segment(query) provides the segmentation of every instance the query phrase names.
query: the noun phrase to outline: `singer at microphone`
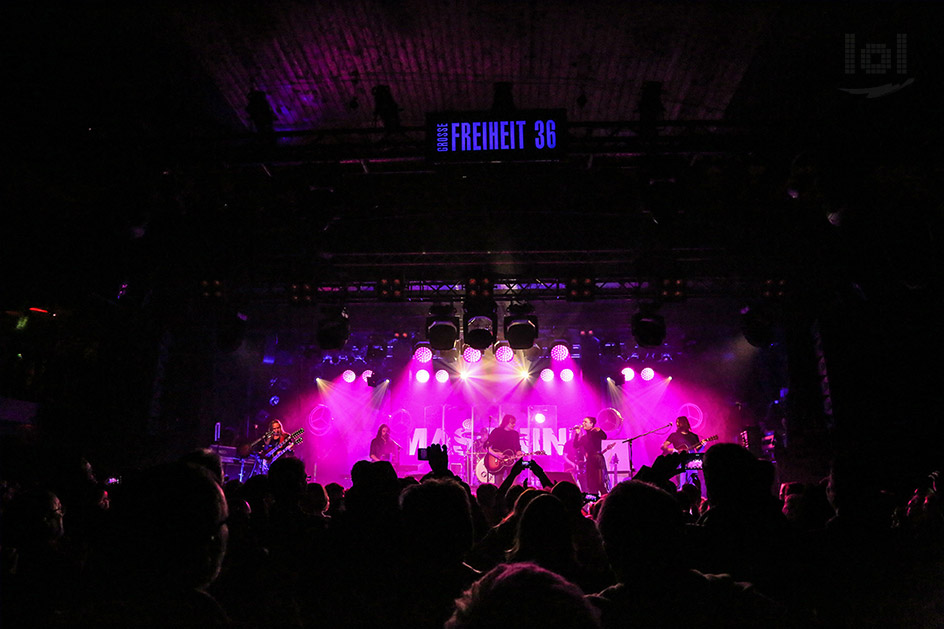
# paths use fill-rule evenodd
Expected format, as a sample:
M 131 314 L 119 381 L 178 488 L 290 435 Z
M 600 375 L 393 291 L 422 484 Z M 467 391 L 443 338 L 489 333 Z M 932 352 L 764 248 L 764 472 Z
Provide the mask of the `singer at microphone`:
M 661 446 L 662 454 L 666 455 L 675 452 L 684 451 L 688 451 L 700 441 L 700 436 L 691 430 L 690 422 L 686 416 L 678 416 L 675 422 L 676 430 L 668 435 Z M 665 427 L 672 427 L 671 423 Z
M 372 440 L 370 444 L 370 448 L 369 457 L 371 461 L 380 461 L 384 460 L 395 464 L 397 462 L 398 452 L 401 448 L 399 444 L 390 437 L 390 427 L 386 424 L 381 424 L 376 435 Z

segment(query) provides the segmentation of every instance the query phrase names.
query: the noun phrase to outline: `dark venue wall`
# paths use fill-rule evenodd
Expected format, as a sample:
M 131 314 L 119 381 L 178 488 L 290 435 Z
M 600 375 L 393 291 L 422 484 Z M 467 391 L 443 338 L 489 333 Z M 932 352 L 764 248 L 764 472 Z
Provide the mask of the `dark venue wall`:
M 899 483 L 926 472 L 944 435 L 936 414 L 935 363 L 942 347 L 935 306 L 940 302 L 940 143 L 939 46 L 930 29 L 937 11 L 931 4 L 847 5 L 692 3 L 673 9 L 659 3 L 545 3 L 541 11 L 459 2 L 444 3 L 449 20 L 407 5 L 363 1 L 326 7 L 285 2 L 232 6 L 165 3 L 147 8 L 59 4 L 4 8 L 4 83 L 12 89 L 3 140 L 13 158 L 3 186 L 0 358 L 4 441 L 16 459 L 40 443 L 82 451 L 114 470 L 160 462 L 197 446 L 258 438 L 272 416 L 307 432 L 302 452 L 311 476 L 343 482 L 381 421 L 397 425 L 406 466 L 454 406 L 478 427 L 503 408 L 515 408 L 534 430 L 534 407 L 555 405 L 554 430 L 611 407 L 622 414 L 618 437 L 627 438 L 669 422 L 688 403 L 702 412 L 701 429 L 733 442 L 754 426 L 785 478 L 820 478 L 836 451 L 861 453 Z M 511 303 L 530 302 L 539 321 L 528 387 L 461 389 L 461 369 L 499 370 L 491 347 L 480 364 L 437 350 L 451 394 L 416 391 L 413 344 L 426 341 L 430 305 L 452 303 L 461 322 L 474 279 L 489 279 L 497 305 L 494 340 L 503 341 Z M 427 113 L 555 114 L 566 149 L 550 158 L 436 160 L 430 153 Z M 558 338 L 569 341 L 581 397 L 541 388 L 540 369 L 565 386 L 546 353 Z M 665 337 L 652 346 L 633 336 L 632 319 L 642 306 L 655 306 L 666 323 Z M 318 336 L 328 307 L 349 313 L 350 336 L 334 348 Z M 642 368 L 654 368 L 660 393 L 643 391 Z M 606 379 L 632 366 L 636 379 L 612 388 Z M 635 448 L 636 466 L 656 456 L 658 443 Z M 364 369 L 390 385 L 368 386 Z

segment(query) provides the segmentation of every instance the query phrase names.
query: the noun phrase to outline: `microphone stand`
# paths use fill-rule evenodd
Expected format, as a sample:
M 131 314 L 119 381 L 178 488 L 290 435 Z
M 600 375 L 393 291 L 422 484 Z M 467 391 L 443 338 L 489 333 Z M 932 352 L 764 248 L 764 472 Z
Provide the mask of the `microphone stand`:
M 633 458 L 632 445 L 633 441 L 642 437 L 646 436 L 655 432 L 672 426 L 672 422 L 664 426 L 659 427 L 633 437 L 623 440 L 623 443 L 628 443 L 629 465 L 630 479 L 632 479 L 635 475 L 633 463 Z
M 608 481 L 607 484 L 607 491 L 611 491 L 613 486 L 619 483 L 619 477 L 618 479 L 619 470 L 618 472 L 619 461 L 618 454 L 614 453 L 610 460 L 610 466 L 612 469 L 613 480 L 611 482 L 609 479 L 609 473 L 607 476 Z

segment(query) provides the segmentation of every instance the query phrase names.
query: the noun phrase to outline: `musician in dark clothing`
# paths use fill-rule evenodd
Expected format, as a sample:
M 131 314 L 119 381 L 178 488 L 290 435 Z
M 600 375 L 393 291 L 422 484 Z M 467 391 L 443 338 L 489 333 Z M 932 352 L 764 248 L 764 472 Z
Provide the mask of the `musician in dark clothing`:
M 676 452 L 690 451 L 700 441 L 699 436 L 695 433 L 691 432 L 690 422 L 686 416 L 679 416 L 676 420 L 676 431 L 670 433 L 661 446 L 662 453 L 667 455 Z
M 288 436 L 285 432 L 281 422 L 279 419 L 274 419 L 269 422 L 266 434 L 263 439 L 263 451 L 270 451 L 285 442 Z
M 513 457 L 500 469 L 493 472 L 495 477 L 494 484 L 501 484 L 507 474 L 508 469 L 515 459 L 522 456 L 520 441 L 520 434 L 516 428 L 516 417 L 510 413 L 503 416 L 500 426 L 491 432 L 485 444 L 488 453 L 498 461 L 503 461 L 507 457 Z
M 399 447 L 396 443 L 390 436 L 390 427 L 386 424 L 381 424 L 374 439 L 370 442 L 370 450 L 369 457 L 371 461 L 379 461 L 383 460 L 391 462 L 396 469 L 398 462 L 398 451 Z
M 661 447 L 663 454 L 669 454 L 677 452 L 684 452 L 682 453 L 694 452 L 700 448 L 703 444 L 696 433 L 691 432 L 690 422 L 686 416 L 679 416 L 676 420 L 676 431 L 670 433 L 663 443 Z M 679 487 L 692 482 L 696 474 L 691 471 L 685 471 L 677 482 Z
M 575 440 L 579 434 L 578 430 L 576 428 L 571 430 L 566 443 L 563 447 L 564 467 L 564 471 L 572 474 L 577 485 L 581 488 L 585 488 L 584 471 L 585 467 L 583 455 L 583 451 L 576 448 Z
M 574 439 L 574 444 L 578 451 L 582 453 L 585 460 L 585 475 L 586 491 L 590 493 L 601 494 L 606 492 L 606 465 L 601 449 L 602 441 L 607 438 L 606 433 L 600 428 L 596 426 L 596 417 L 588 416 L 583 419 L 581 426 L 575 427 L 576 435 Z

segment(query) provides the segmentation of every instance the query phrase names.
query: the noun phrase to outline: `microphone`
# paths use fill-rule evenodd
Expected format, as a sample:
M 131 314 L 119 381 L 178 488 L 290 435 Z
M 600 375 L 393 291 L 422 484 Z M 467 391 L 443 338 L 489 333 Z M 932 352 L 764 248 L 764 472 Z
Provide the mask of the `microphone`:
M 402 446 L 396 442 L 396 441 L 391 438 L 389 439 L 398 449 L 402 449 Z

